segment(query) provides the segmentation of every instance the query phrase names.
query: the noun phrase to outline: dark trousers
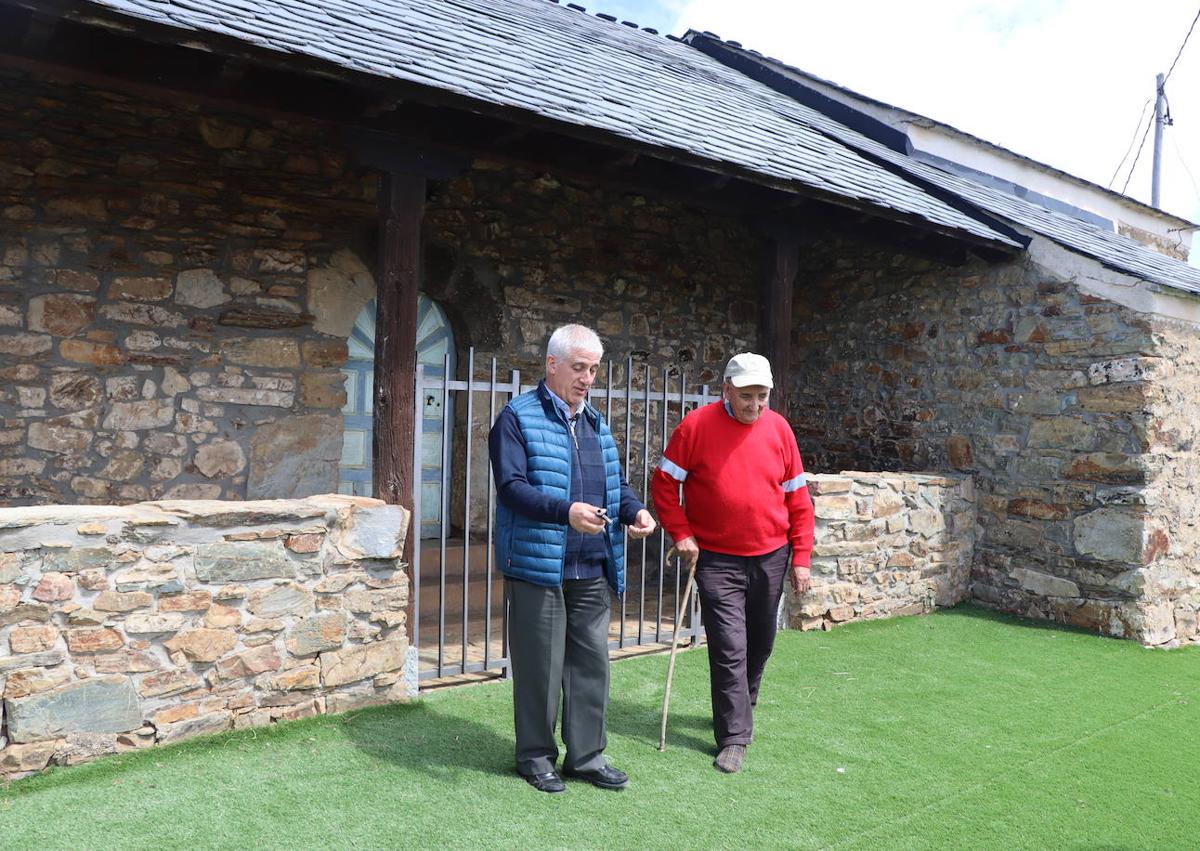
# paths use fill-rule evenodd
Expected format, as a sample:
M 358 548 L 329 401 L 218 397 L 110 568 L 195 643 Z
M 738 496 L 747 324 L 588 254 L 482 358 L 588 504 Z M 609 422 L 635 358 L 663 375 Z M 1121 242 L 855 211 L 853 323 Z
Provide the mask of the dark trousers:
M 605 765 L 606 730 L 605 721 L 609 689 L 608 635 L 610 618 L 610 595 L 604 577 L 567 581 L 555 588 L 517 581 L 506 581 L 509 598 L 509 645 L 514 685 L 514 715 L 517 772 L 527 776 L 554 770 L 558 754 L 556 731 L 560 702 L 562 706 L 562 737 L 566 747 L 563 771 L 593 771 Z
M 760 556 L 744 557 L 701 550 L 697 564 L 696 579 L 707 637 L 714 733 L 717 746 L 751 743 L 753 730 L 752 709 L 756 703 L 763 672 L 775 640 L 778 610 L 791 549 L 786 545 L 780 549 Z

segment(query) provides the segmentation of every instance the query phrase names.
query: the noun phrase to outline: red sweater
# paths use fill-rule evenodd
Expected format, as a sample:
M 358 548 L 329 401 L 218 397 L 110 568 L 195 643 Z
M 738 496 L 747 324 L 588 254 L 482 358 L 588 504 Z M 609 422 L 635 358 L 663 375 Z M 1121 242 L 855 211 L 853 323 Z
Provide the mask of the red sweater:
M 676 541 L 695 536 L 699 548 L 739 556 L 758 556 L 775 550 L 791 541 L 793 565 L 809 566 L 814 535 L 814 513 L 796 440 L 785 418 L 768 409 L 751 426 L 737 421 L 726 409 L 723 399 L 689 413 L 674 431 L 659 466 L 653 475 L 651 490 L 661 524 Z M 683 506 L 678 497 L 678 484 L 683 483 Z

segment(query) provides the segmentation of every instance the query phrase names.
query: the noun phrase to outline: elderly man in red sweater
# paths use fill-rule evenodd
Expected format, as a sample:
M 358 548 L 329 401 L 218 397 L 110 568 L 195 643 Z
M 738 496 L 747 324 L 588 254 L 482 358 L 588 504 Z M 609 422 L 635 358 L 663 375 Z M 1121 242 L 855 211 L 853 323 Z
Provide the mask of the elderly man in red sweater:
M 785 574 L 798 594 L 810 587 L 809 561 L 813 544 L 814 513 L 796 440 L 787 420 L 767 407 L 773 382 L 769 361 L 760 355 L 745 352 L 730 359 L 725 371 L 722 399 L 690 413 L 675 430 L 652 480 L 652 493 L 661 523 L 674 540 L 676 552 L 688 567 L 694 563 L 708 645 L 714 731 L 718 753 L 713 765 L 722 772 L 740 771 L 752 736 L 752 715 L 765 665 L 772 651 Z

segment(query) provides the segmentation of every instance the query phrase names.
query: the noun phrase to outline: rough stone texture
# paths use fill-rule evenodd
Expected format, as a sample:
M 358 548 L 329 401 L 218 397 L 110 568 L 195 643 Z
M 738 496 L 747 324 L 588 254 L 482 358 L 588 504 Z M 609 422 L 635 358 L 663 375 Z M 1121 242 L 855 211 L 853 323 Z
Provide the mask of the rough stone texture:
M 1200 393 L 1200 348 L 1196 344 L 1198 329 L 1194 324 L 1157 318 L 1151 324 L 1159 358 L 1139 358 L 1130 365 L 1116 365 L 1125 380 L 1139 380 L 1153 374 L 1161 392 L 1149 405 L 1145 436 L 1149 449 L 1137 465 L 1146 469 L 1145 523 L 1141 538 L 1142 565 L 1135 573 L 1149 604 L 1143 610 L 1143 621 L 1153 625 L 1164 641 L 1195 642 L 1200 640 L 1200 533 L 1195 521 L 1200 511 L 1200 413 L 1196 408 Z
M 87 328 L 95 318 L 95 298 L 68 294 L 56 294 L 36 297 L 30 300 L 28 311 L 29 330 L 48 333 L 61 337 L 69 337 Z
M 163 644 L 172 653 L 179 652 L 194 662 L 213 662 L 222 657 L 237 645 L 237 635 L 233 631 L 217 629 L 199 628 L 182 632 Z
M 838 475 L 809 475 L 809 486 L 817 519 L 812 565 L 812 588 L 802 598 L 787 592 L 788 623 L 801 629 L 827 628 L 845 622 L 927 612 L 957 604 L 968 595 L 976 529 L 975 489 L 970 478 L 908 474 L 845 472 Z
M 406 511 L 399 506 L 383 506 L 378 508 L 360 510 L 355 513 L 355 522 L 334 540 L 340 553 L 350 558 L 361 559 L 392 559 L 400 556 L 405 538 Z
M 336 490 L 342 435 L 343 376 L 347 338 L 357 314 L 375 295 L 365 235 L 376 228 L 375 176 L 359 171 L 337 130 L 314 122 L 258 120 L 173 98 L 149 98 L 9 71 L 0 72 L 0 110 L 22 118 L 0 134 L 0 186 L 28 215 L 8 220 L 0 239 L 0 283 L 22 297 L 0 305 L 0 369 L 22 369 L 21 392 L 0 393 L 6 444 L 0 444 L 0 502 L 4 504 L 127 503 L 167 497 L 288 498 Z M 438 189 L 426 208 L 423 291 L 449 310 L 460 348 L 475 345 L 480 363 L 496 354 L 503 369 L 537 374 L 548 330 L 585 313 L 606 339 L 619 383 L 631 356 L 637 383 L 645 366 L 686 370 L 693 381 L 712 382 L 729 353 L 754 347 L 761 238 L 741 219 L 655 197 L 480 160 Z M 240 444 L 249 469 L 207 463 L 205 446 L 220 439 Z M 93 436 L 58 431 L 47 450 L 46 430 L 30 427 L 72 413 L 88 413 L 92 424 L 58 423 Z M 118 442 L 145 462 L 109 464 Z M 475 465 L 475 494 L 487 492 L 486 465 Z M 23 405 L 49 385 L 44 405 Z
M 314 610 L 313 593 L 298 583 L 290 583 L 269 588 L 258 589 L 251 592 L 247 599 L 246 608 L 254 615 L 264 618 L 275 618 L 287 615 L 308 615 Z
M 958 265 L 917 259 L 867 241 L 831 242 L 805 253 L 793 319 L 793 363 L 801 365 L 790 388 L 789 411 L 808 469 L 962 470 L 975 478 L 979 523 L 969 596 L 997 608 L 1157 644 L 1193 640 L 1200 606 L 1200 534 L 1192 532 L 1197 501 L 1197 375 L 1200 359 L 1195 325 L 1146 315 L 1091 294 L 1081 285 L 1031 260 L 990 266 L 975 260 Z M 1112 274 L 1094 264 L 1084 268 L 1102 282 Z
M 104 419 L 103 428 L 123 431 L 153 429 L 172 424 L 175 416 L 175 402 L 169 399 L 129 402 L 117 402 L 112 404 L 109 414 Z
M 297 501 L 140 503 L 124 507 L 54 506 L 0 509 L 0 576 L 0 658 L 0 781 L 56 764 L 68 765 L 132 748 L 337 709 L 407 698 L 404 682 L 396 676 L 408 649 L 404 612 L 409 582 L 397 557 L 347 555 L 338 544 L 387 517 L 394 526 L 387 543 L 398 554 L 410 519 L 404 511 L 370 499 L 327 495 Z
M 344 644 L 349 617 L 343 612 L 328 612 L 305 618 L 289 630 L 286 643 L 289 653 L 298 657 L 310 656 L 325 650 L 336 649 Z
M 7 775 L 19 775 L 42 770 L 47 766 L 51 758 L 61 746 L 61 741 L 46 741 L 20 745 L 15 744 L 0 750 L 0 776 Z
M 363 680 L 385 671 L 394 671 L 403 666 L 406 643 L 401 640 L 385 640 L 370 644 L 322 653 L 320 657 L 322 682 L 327 688 Z
M 12 628 L 9 636 L 10 648 L 13 653 L 34 653 L 49 650 L 56 644 L 59 636 L 59 630 L 54 626 L 46 624 Z
M 334 481 L 342 450 L 342 422 L 340 417 L 321 415 L 306 415 L 286 419 L 258 429 L 251 441 L 247 497 L 251 499 L 286 498 L 310 493 L 321 485 Z
M 159 734 L 159 742 L 165 744 L 201 735 L 209 735 L 230 729 L 233 725 L 234 715 L 228 711 L 220 711 L 205 715 L 195 719 L 165 725 Z
M 237 473 L 245 468 L 246 460 L 243 450 L 237 443 L 227 440 L 216 440 L 203 445 L 197 450 L 194 463 L 198 471 L 206 477 L 212 479 L 225 478 Z
M 113 733 L 129 731 L 142 726 L 142 718 L 132 680 L 126 676 L 115 675 L 82 680 L 44 693 L 16 699 L 5 699 L 6 724 L 10 741 L 23 743 L 59 738 L 69 733 Z
M 284 549 L 276 542 L 241 541 L 199 545 L 196 549 L 195 566 L 197 579 L 207 582 L 225 582 L 287 577 L 294 575 L 295 567 L 287 558 Z
M 228 302 L 231 298 L 224 290 L 220 279 L 210 269 L 194 269 L 181 272 L 177 277 L 175 293 L 175 301 L 181 304 L 201 309 L 214 307 Z

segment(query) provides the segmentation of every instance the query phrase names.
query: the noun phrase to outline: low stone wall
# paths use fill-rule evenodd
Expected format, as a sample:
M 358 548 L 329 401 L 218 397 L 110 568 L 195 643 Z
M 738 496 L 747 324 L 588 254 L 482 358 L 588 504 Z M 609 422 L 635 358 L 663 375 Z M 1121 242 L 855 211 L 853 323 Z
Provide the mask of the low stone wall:
M 370 499 L 329 495 L 303 499 L 252 502 L 164 501 L 117 507 L 47 506 L 1 510 L 0 520 L 0 778 L 198 735 L 406 698 L 415 693 L 415 660 L 410 660 L 406 620 L 409 586 L 401 555 L 409 519 L 406 510 Z
M 955 605 L 968 595 L 976 529 L 976 511 L 973 481 L 969 477 L 892 473 L 843 472 L 837 475 L 809 475 L 809 487 L 816 511 L 816 540 L 812 563 L 813 589 L 801 598 L 788 594 L 787 621 L 793 629 L 827 629 L 844 622 L 930 612 L 935 608 Z

